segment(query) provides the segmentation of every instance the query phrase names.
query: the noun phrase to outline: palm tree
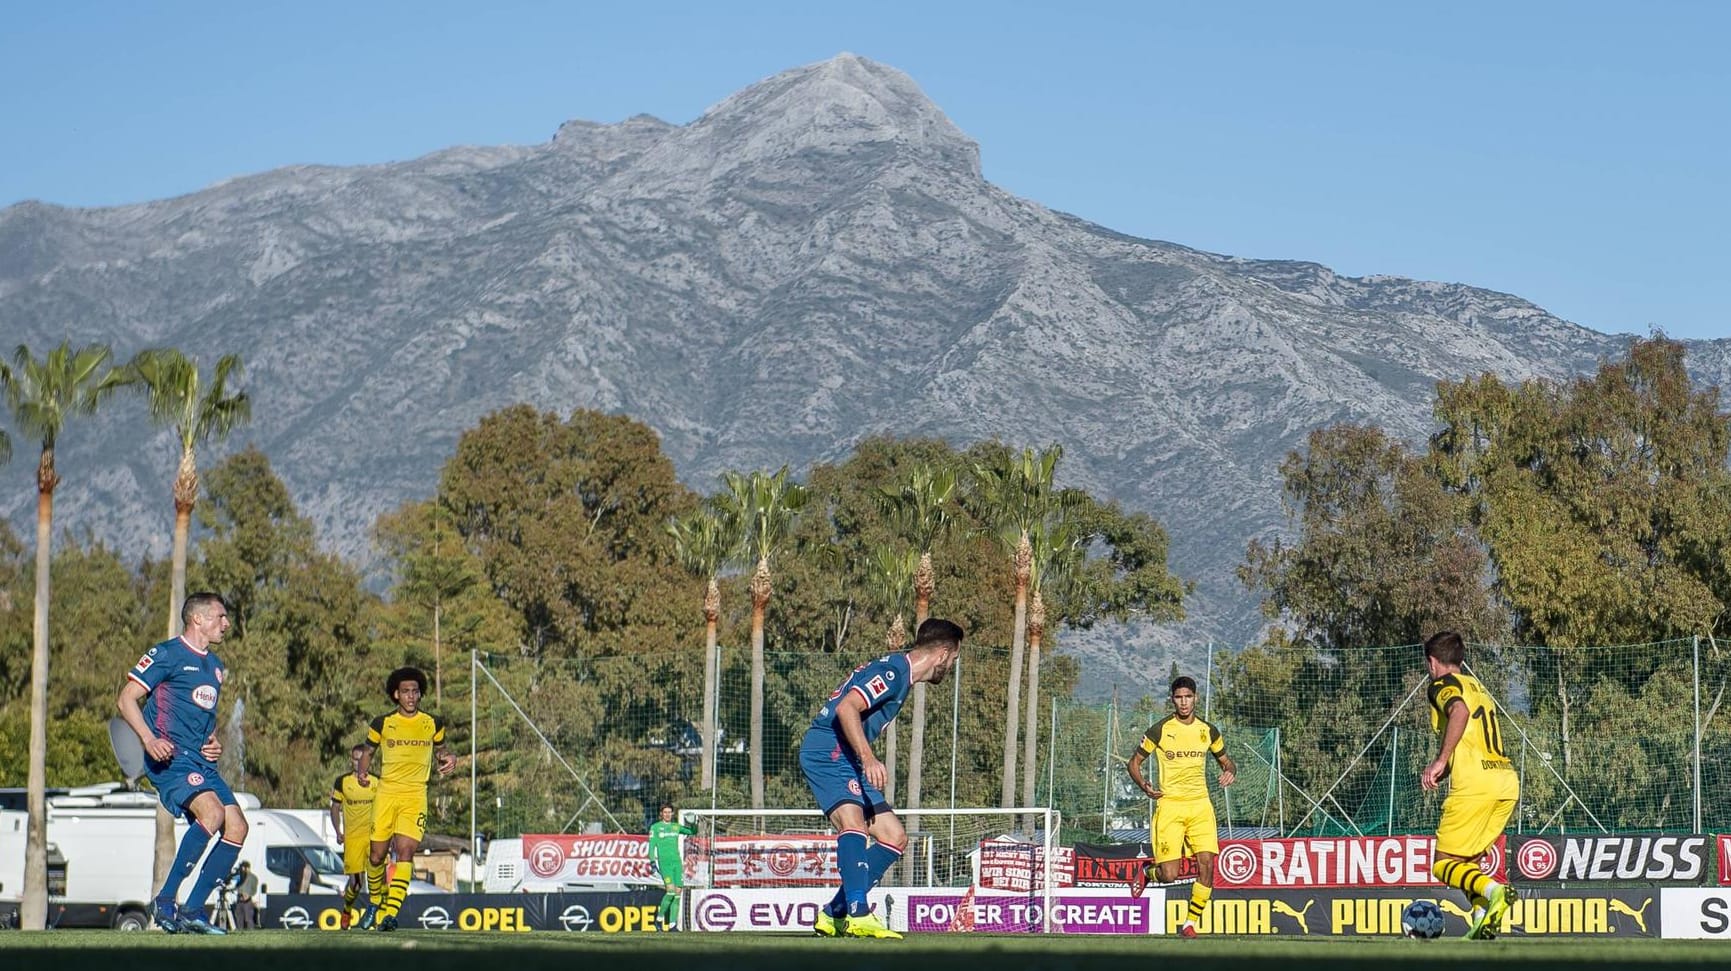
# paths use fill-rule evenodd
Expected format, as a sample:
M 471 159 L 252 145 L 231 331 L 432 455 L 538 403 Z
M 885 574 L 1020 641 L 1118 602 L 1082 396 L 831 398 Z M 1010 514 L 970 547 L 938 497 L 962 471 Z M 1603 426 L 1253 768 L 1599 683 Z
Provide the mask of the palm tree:
M 789 469 L 785 466 L 772 475 L 758 470 L 747 475 L 731 472 L 722 475 L 727 491 L 718 498 L 743 552 L 756 560 L 749 587 L 752 597 L 751 633 L 752 643 L 751 699 L 749 739 L 752 808 L 763 808 L 764 787 L 763 762 L 764 660 L 764 621 L 772 590 L 771 560 L 784 544 L 799 513 L 808 500 L 809 492 L 803 485 L 789 481 Z
M 935 574 L 932 558 L 933 546 L 948 533 L 954 521 L 952 511 L 958 480 L 955 470 L 937 469 L 923 461 L 912 468 L 908 480 L 895 489 L 882 489 L 879 502 L 900 535 L 919 555 L 913 579 L 915 598 L 914 625 L 915 634 L 928 617 L 935 592 Z M 908 783 L 905 807 L 910 810 L 920 808 L 922 797 L 924 743 L 926 721 L 926 683 L 914 685 L 910 730 Z
M 199 490 L 196 456 L 196 447 L 213 439 L 220 439 L 251 418 L 251 401 L 245 392 L 229 393 L 229 379 L 239 377 L 243 367 L 240 357 L 228 354 L 219 359 L 207 387 L 202 381 L 197 361 L 174 349 L 144 350 L 129 365 L 147 398 L 152 419 L 156 424 L 174 428 L 181 451 L 172 490 L 175 512 L 171 569 L 171 594 L 168 612 L 167 637 L 175 637 L 180 631 L 179 607 L 185 593 L 187 550 L 190 521 Z
M 30 721 L 27 782 L 28 825 L 23 895 L 19 919 L 24 929 L 44 929 L 47 915 L 47 881 L 45 820 L 47 691 L 49 668 L 48 617 L 50 598 L 50 554 L 54 492 L 61 480 L 55 465 L 56 444 L 68 418 L 93 414 L 110 394 L 128 380 L 128 374 L 109 365 L 113 352 L 105 345 L 93 344 L 74 351 L 66 341 L 38 360 L 24 344 L 17 347 L 11 367 L 0 361 L 0 381 L 8 407 L 20 432 L 41 439 L 41 450 L 37 473 L 37 535 Z
M 219 358 L 208 386 L 204 386 L 197 363 L 176 349 L 154 349 L 139 353 L 128 366 L 147 399 L 153 423 L 175 429 L 181 452 L 172 489 L 175 513 L 172 538 L 171 587 L 167 613 L 166 638 L 173 638 L 181 632 L 180 606 L 185 595 L 188 539 L 191 518 L 199 490 L 195 448 L 213 438 L 223 438 L 234 428 L 250 419 L 250 400 L 244 392 L 229 394 L 228 379 L 238 377 L 243 365 L 236 355 Z M 159 805 L 156 813 L 154 875 L 156 885 L 163 883 L 176 851 L 173 817 Z
M 870 575 L 871 591 L 877 606 L 892 617 L 886 636 L 886 645 L 890 652 L 900 651 L 907 643 L 908 635 L 902 611 L 912 587 L 919 558 L 912 552 L 903 553 L 889 548 L 879 548 L 874 551 Z M 885 797 L 894 804 L 897 772 L 897 734 L 895 721 L 891 721 L 885 728 L 885 763 L 888 775 Z
M 702 788 L 709 789 L 714 786 L 717 685 L 717 647 L 720 600 L 718 578 L 722 569 L 735 558 L 737 547 L 722 514 L 715 507 L 703 507 L 671 522 L 667 528 L 675 544 L 676 557 L 684 568 L 707 582 L 703 605 L 706 628 L 702 714 Z
M 1016 744 L 1020 706 L 1020 688 L 1025 638 L 1028 592 L 1032 569 L 1031 531 L 1043 521 L 1057 502 L 1053 487 L 1055 468 L 1062 455 L 1061 446 L 1054 444 L 1040 454 L 1026 448 L 1020 455 L 1005 453 L 993 461 L 975 466 L 975 475 L 990 535 L 1014 558 L 1015 600 L 1004 734 L 1001 805 L 1011 807 L 1015 796 Z
M 1030 582 L 1031 600 L 1028 617 L 1028 688 L 1023 746 L 1023 806 L 1035 806 L 1037 776 L 1036 771 L 1041 654 L 1042 641 L 1047 619 L 1047 609 L 1044 594 L 1048 590 L 1061 594 L 1074 582 L 1085 555 L 1084 541 L 1058 510 L 1030 534 L 1031 561 Z

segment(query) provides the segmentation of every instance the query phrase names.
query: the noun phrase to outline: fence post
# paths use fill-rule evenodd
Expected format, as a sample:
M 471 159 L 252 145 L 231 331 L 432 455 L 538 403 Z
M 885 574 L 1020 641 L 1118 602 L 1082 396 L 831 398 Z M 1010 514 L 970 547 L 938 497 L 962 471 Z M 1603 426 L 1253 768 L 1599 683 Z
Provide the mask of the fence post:
M 1101 832 L 1103 836 L 1110 831 L 1109 821 L 1113 742 L 1116 730 L 1118 687 L 1114 685 L 1111 703 L 1108 712 L 1103 748 L 1103 762 L 1102 821 Z
M 1212 679 L 1212 666 L 1213 646 L 1211 640 L 1206 647 L 1207 652 L 1205 665 L 1204 698 L 1204 720 L 1211 720 Z
M 477 881 L 476 866 L 479 851 L 477 809 L 477 739 L 479 731 L 478 716 L 478 650 L 471 648 L 470 682 L 471 696 L 469 733 L 470 737 L 470 777 L 469 784 L 470 806 L 470 823 L 468 839 L 471 859 L 470 874 L 470 892 L 479 892 L 475 885 Z
M 1701 740 L 1699 635 L 1694 635 L 1693 640 L 1693 679 L 1694 701 L 1693 766 L 1693 788 L 1694 832 L 1698 834 L 1702 832 L 1702 799 Z
M 953 668 L 955 676 L 952 695 L 952 752 L 950 774 L 949 808 L 954 809 L 956 801 L 956 781 L 959 744 L 959 700 L 963 669 L 961 656 L 958 652 Z M 952 837 L 954 830 L 954 814 L 951 818 Z
M 1056 740 L 1058 721 L 1058 701 L 1054 697 L 1050 711 L 1051 723 L 1047 753 L 1048 773 L 1046 806 L 1051 807 L 1056 807 L 1055 778 L 1055 766 L 1057 759 Z
M 711 808 L 712 812 L 718 808 L 719 779 L 719 753 L 721 741 L 720 716 L 720 699 L 724 674 L 722 645 L 719 637 L 714 646 L 713 664 L 716 675 L 714 680 L 712 696 L 706 699 L 705 704 L 711 708 L 708 720 L 709 744 Z
M 1389 793 L 1388 828 L 1388 834 L 1392 836 L 1394 832 L 1395 802 L 1396 792 L 1396 778 L 1398 774 L 1398 724 L 1391 729 L 1391 755 Z
M 1284 806 L 1284 789 L 1281 762 L 1280 729 L 1275 725 L 1274 730 L 1274 748 L 1273 757 L 1274 771 L 1277 788 L 1277 800 L 1279 816 L 1279 832 L 1282 837 L 1286 836 Z

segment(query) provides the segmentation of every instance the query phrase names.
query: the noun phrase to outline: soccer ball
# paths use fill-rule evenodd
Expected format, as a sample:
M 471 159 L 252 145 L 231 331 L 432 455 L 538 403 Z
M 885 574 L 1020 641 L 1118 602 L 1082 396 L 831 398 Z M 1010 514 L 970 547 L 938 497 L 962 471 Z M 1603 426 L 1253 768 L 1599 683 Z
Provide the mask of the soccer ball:
M 1401 920 L 1403 931 L 1407 937 L 1422 939 L 1435 939 L 1442 935 L 1445 925 L 1445 915 L 1434 901 L 1421 899 L 1414 901 L 1405 908 Z

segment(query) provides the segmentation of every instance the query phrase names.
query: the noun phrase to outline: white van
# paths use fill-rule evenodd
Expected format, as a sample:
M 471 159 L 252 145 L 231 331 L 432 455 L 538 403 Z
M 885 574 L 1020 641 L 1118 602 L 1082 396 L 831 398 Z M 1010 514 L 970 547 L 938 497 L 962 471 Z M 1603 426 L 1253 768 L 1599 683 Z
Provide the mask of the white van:
M 149 793 L 121 791 L 117 783 L 72 790 L 48 800 L 47 837 L 51 869 L 49 924 L 60 927 L 114 927 L 133 931 L 147 928 L 153 884 L 156 797 Z M 250 861 L 252 871 L 271 893 L 296 892 L 295 882 L 304 878 L 308 893 L 339 893 L 346 879 L 340 858 L 303 822 L 281 811 L 261 810 L 257 798 L 241 792 L 236 797 L 249 821 L 249 833 L 237 860 Z M 21 900 L 28 815 L 24 812 L 0 809 L 0 910 L 12 911 Z M 187 824 L 181 819 L 176 825 L 176 843 L 184 835 Z

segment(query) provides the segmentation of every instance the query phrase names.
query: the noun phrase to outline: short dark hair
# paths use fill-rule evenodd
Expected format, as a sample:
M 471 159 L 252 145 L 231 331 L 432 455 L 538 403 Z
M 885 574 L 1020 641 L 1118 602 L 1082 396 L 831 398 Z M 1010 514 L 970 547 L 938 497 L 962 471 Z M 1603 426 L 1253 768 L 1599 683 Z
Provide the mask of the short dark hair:
M 669 803 L 662 803 L 659 807 L 658 812 L 663 811 L 676 811 L 674 806 Z
M 963 628 L 954 622 L 944 619 L 930 618 L 919 625 L 913 647 L 918 648 L 950 644 L 959 649 L 965 635 Z
M 356 743 L 351 747 L 350 752 L 351 756 L 357 753 L 362 753 L 366 752 L 368 747 L 362 743 Z
M 386 679 L 386 695 L 395 702 L 397 689 L 405 683 L 411 681 L 415 682 L 422 695 L 426 694 L 427 680 L 425 673 L 421 669 L 411 666 L 405 666 L 392 671 Z
M 227 609 L 226 601 L 217 593 L 206 591 L 200 591 L 187 596 L 183 602 L 180 614 L 183 626 L 190 625 L 193 615 L 203 611 L 212 605 L 219 605 Z
M 1193 694 L 1198 693 L 1197 683 L 1191 676 L 1178 676 L 1171 684 L 1169 693 L 1173 695 L 1181 688 L 1188 688 Z
M 1444 631 L 1434 634 L 1426 640 L 1424 647 L 1426 655 L 1448 665 L 1459 666 L 1465 661 L 1465 647 L 1461 635 L 1452 631 Z

